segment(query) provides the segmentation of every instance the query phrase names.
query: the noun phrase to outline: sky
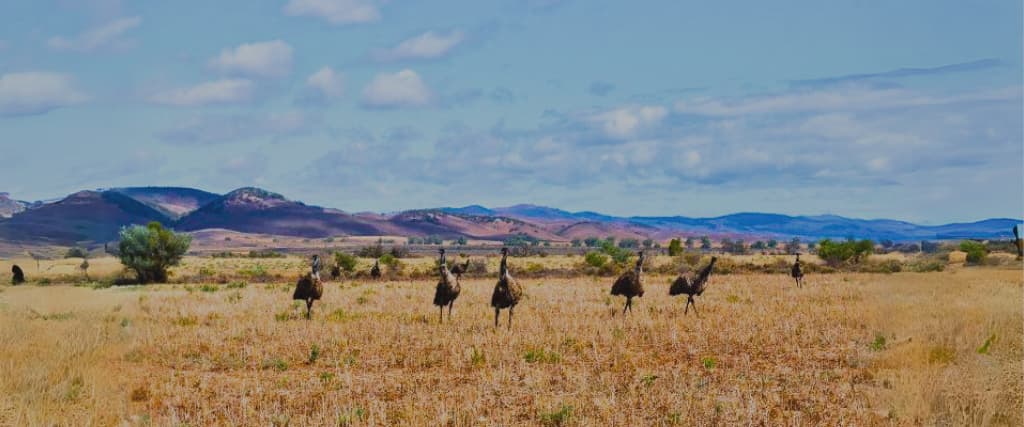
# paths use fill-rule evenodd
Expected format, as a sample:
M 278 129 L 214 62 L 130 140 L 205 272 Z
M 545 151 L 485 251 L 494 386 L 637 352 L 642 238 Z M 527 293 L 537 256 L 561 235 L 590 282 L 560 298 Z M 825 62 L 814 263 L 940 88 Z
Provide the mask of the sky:
M 193 187 L 220 193 L 255 185 L 303 202 L 358 212 L 479 204 L 491 207 L 527 203 L 621 215 L 713 216 L 737 212 L 840 215 L 863 218 L 892 218 L 932 224 L 1024 215 L 1024 132 L 1022 128 L 1022 5 L 1020 1 L 720 1 L 716 2 L 569 0 L 302 0 L 248 1 L 6 0 L 0 3 L 0 191 L 22 200 L 53 199 L 83 189 L 152 185 Z

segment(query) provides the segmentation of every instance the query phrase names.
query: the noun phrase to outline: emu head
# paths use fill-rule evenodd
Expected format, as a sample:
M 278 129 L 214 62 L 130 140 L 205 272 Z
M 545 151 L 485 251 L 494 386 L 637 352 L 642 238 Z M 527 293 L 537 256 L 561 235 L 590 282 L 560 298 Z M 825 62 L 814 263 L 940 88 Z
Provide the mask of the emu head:
M 507 255 L 509 251 L 508 247 L 502 247 L 501 250 L 502 255 L 505 256 Z

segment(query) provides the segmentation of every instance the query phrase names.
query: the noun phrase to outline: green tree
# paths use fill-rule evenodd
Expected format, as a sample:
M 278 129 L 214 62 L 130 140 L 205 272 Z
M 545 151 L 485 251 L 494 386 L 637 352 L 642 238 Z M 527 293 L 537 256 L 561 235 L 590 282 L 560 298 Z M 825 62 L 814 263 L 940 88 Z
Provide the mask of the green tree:
M 608 256 L 599 252 L 592 251 L 586 253 L 585 258 L 586 264 L 592 267 L 599 268 L 603 267 L 608 261 Z
M 685 247 L 688 249 L 693 249 L 694 247 L 694 239 L 691 237 L 687 237 L 685 241 Z
M 343 270 L 347 272 L 351 272 L 355 269 L 357 262 L 357 258 L 354 256 L 346 253 L 340 252 L 336 252 L 334 255 L 336 265 Z
M 642 241 L 642 244 L 644 248 L 649 248 L 647 249 L 654 247 L 655 243 L 653 239 L 648 238 Z
M 456 240 L 456 244 L 462 246 L 468 245 L 467 244 L 468 242 L 466 238 L 464 237 L 460 237 Z
M 847 262 L 858 263 L 866 259 L 873 251 L 874 246 L 872 241 L 868 240 L 864 240 L 856 241 L 851 239 L 844 242 L 838 242 L 827 239 L 818 242 L 817 249 L 817 255 L 831 265 L 836 265 Z
M 681 242 L 679 238 L 671 239 L 668 248 L 668 254 L 671 256 L 676 256 L 681 255 L 683 251 Z M 690 241 L 689 237 L 687 240 Z
M 712 249 L 712 244 L 711 239 L 707 236 L 706 235 L 701 237 L 701 249 L 705 251 L 708 251 Z
M 767 247 L 763 241 L 758 240 L 753 243 L 750 247 L 751 247 L 751 249 L 759 250 L 763 250 Z
M 967 262 L 971 264 L 980 264 L 985 258 L 988 251 L 985 245 L 980 242 L 969 240 L 964 240 L 959 244 L 959 249 L 967 254 Z
M 778 244 L 778 241 L 774 239 L 770 239 L 769 241 L 768 239 L 767 246 L 768 248 L 773 249 L 777 248 Z
M 800 238 L 795 237 L 785 245 L 785 250 L 787 254 L 795 254 L 799 253 L 800 247 Z
M 578 238 L 571 240 L 571 246 L 575 248 L 581 247 L 582 245 L 582 240 Z
M 122 228 L 120 233 L 119 254 L 120 261 L 129 269 L 135 272 L 139 283 L 166 282 L 168 275 L 168 268 L 178 264 L 183 256 L 188 251 L 192 239 L 190 235 L 177 233 L 170 229 L 166 229 L 158 222 L 150 222 L 147 226 L 136 225 Z

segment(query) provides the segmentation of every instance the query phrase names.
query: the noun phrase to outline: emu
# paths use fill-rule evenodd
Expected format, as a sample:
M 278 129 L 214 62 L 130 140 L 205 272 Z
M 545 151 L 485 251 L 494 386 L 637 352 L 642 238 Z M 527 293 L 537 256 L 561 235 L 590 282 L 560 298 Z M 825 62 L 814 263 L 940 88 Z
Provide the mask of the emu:
M 443 317 L 444 307 L 447 306 L 449 310 L 449 321 L 452 315 L 452 309 L 454 301 L 459 295 L 461 288 L 459 281 L 449 270 L 445 260 L 445 251 L 443 248 L 438 250 L 440 254 L 439 271 L 440 277 L 436 289 L 433 304 L 440 307 L 440 322 L 443 322 Z
M 370 271 L 370 276 L 375 280 L 380 278 L 382 274 L 381 269 L 379 263 L 379 259 L 374 261 L 375 262 L 373 266 Z
M 468 259 L 462 264 L 455 263 L 450 269 L 451 273 L 455 275 L 457 279 L 461 279 L 461 275 L 465 274 L 469 270 L 470 260 Z M 506 249 L 508 248 L 503 248 Z
M 307 307 L 306 319 L 310 319 L 313 302 L 321 299 L 323 292 L 323 285 L 320 279 L 311 273 L 302 276 L 298 281 L 293 296 L 293 300 L 305 300 Z
M 17 285 L 21 284 L 25 282 L 25 278 L 23 270 L 17 265 L 13 265 L 11 269 L 12 273 L 12 285 Z
M 796 259 L 791 269 L 791 275 L 794 279 L 798 288 L 801 288 L 804 275 L 802 271 L 801 264 L 799 257 L 800 255 L 796 253 Z
M 638 251 L 638 258 L 634 270 L 625 272 L 615 281 L 611 290 L 611 295 L 619 295 L 627 297 L 623 310 L 624 315 L 628 309 L 632 314 L 632 297 L 642 297 L 644 293 L 642 273 L 644 258 L 644 251 Z
M 1018 225 L 1014 225 L 1013 231 L 1014 237 L 1014 241 L 1017 252 L 1017 260 L 1024 259 L 1024 241 L 1021 239 L 1019 230 L 1018 229 Z
M 509 308 L 508 328 L 511 330 L 514 307 L 518 304 L 522 297 L 522 288 L 514 278 L 510 275 L 507 264 L 508 248 L 504 246 L 501 250 L 502 257 L 499 270 L 498 281 L 495 287 L 492 295 L 491 304 L 495 311 L 495 327 L 497 328 L 499 324 L 500 309 Z
M 320 276 L 321 264 L 319 255 L 313 254 L 310 273 L 304 275 L 297 281 L 295 290 L 293 293 L 293 300 L 305 300 L 307 307 L 306 319 L 310 319 L 313 302 L 321 299 L 323 292 L 323 285 Z
M 681 275 L 671 284 L 668 295 L 672 296 L 684 294 L 688 295 L 687 303 L 683 314 L 688 314 L 688 308 L 692 304 L 699 318 L 699 313 L 696 308 L 694 297 L 702 295 L 706 287 L 708 279 L 717 260 L 717 257 L 712 257 L 708 265 L 698 272 L 696 276 L 691 274 Z

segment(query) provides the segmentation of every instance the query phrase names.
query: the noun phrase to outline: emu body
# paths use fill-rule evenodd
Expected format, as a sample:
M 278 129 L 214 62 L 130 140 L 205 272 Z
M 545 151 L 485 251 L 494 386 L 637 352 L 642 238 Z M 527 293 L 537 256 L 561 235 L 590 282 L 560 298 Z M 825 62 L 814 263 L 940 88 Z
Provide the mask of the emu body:
M 522 289 L 518 282 L 510 275 L 507 264 L 508 248 L 502 248 L 501 252 L 502 256 L 500 264 L 498 279 L 491 298 L 491 305 L 495 311 L 495 327 L 498 327 L 499 321 L 500 310 L 505 308 L 509 309 L 509 313 L 508 328 L 511 329 L 514 309 L 521 299 L 523 294 Z
M 670 287 L 669 292 L 671 296 L 686 294 L 688 297 L 685 309 L 683 314 L 688 314 L 688 309 L 691 304 L 699 317 L 696 307 L 694 297 L 702 295 L 706 288 L 707 282 L 717 258 L 718 257 L 712 257 L 708 265 L 695 275 L 689 274 L 681 275 L 674 281 Z
M 623 315 L 627 310 L 632 313 L 632 299 L 635 297 L 642 297 L 644 293 L 643 280 L 642 276 L 643 272 L 644 252 L 639 250 L 637 261 L 634 270 L 623 273 L 614 283 L 611 290 L 611 295 L 620 295 L 626 297 L 626 302 L 623 309 Z

